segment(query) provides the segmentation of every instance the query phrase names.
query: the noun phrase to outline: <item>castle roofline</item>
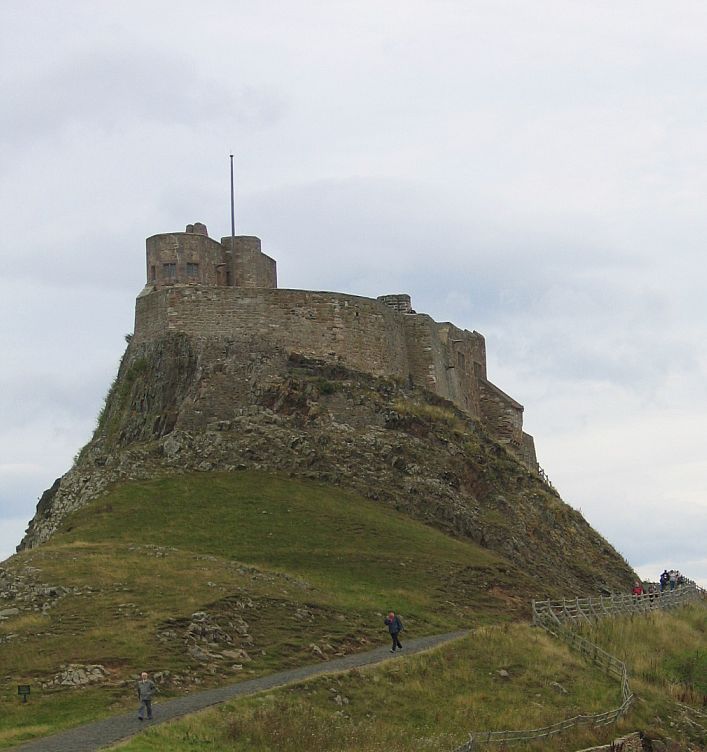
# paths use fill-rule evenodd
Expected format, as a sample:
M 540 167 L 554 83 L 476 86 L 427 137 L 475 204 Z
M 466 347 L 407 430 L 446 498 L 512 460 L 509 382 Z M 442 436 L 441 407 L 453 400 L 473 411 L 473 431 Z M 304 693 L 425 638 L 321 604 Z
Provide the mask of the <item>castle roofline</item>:
M 524 412 L 524 406 L 518 402 L 513 398 L 498 387 L 487 379 L 483 377 L 479 377 L 479 380 L 491 391 L 496 393 L 505 400 L 509 402 L 511 406 Z
M 217 244 L 218 245 L 222 245 L 219 241 L 207 235 L 180 231 L 176 231 L 172 232 L 156 233 L 146 238 L 146 243 L 154 239 L 175 236 L 186 236 L 191 238 L 197 236 Z M 236 236 L 236 238 L 241 237 L 251 237 L 249 236 Z

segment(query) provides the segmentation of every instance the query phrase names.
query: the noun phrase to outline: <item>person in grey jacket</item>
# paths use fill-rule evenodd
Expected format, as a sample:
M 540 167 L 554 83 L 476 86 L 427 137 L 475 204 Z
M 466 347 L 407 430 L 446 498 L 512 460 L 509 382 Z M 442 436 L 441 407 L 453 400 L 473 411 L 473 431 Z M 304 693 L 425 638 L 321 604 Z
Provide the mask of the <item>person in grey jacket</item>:
M 152 700 L 157 690 L 155 683 L 149 678 L 147 672 L 142 672 L 140 679 L 137 683 L 137 692 L 140 705 L 138 712 L 138 718 L 141 722 L 146 715 L 148 720 L 152 720 Z
M 399 640 L 399 633 L 404 629 L 402 621 L 398 615 L 391 611 L 384 621 L 385 624 L 388 628 L 392 641 L 391 653 L 395 653 L 397 648 L 402 650 L 403 647 Z

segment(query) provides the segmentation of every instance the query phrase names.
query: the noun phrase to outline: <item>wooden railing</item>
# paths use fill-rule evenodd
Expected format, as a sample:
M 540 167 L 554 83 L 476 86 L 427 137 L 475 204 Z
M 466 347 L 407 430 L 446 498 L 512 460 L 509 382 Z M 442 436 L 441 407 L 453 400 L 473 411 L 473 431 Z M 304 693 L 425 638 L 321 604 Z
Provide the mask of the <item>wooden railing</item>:
M 488 731 L 471 733 L 468 740 L 452 752 L 472 752 L 482 745 L 501 742 L 510 743 L 536 740 L 549 737 L 575 727 L 586 726 L 604 726 L 615 722 L 629 711 L 634 699 L 628 680 L 628 674 L 625 663 L 575 632 L 573 628 L 580 623 L 634 613 L 645 614 L 653 610 L 674 608 L 695 600 L 707 598 L 707 592 L 690 580 L 674 590 L 638 596 L 620 594 L 616 595 L 558 600 L 532 601 L 533 624 L 565 642 L 572 648 L 597 665 L 607 674 L 621 682 L 621 705 L 606 712 L 574 716 L 545 727 L 527 730 Z
M 636 613 L 648 613 L 655 609 L 671 609 L 705 596 L 705 591 L 692 581 L 687 581 L 675 589 L 635 596 L 630 594 L 615 594 L 603 596 L 556 600 L 532 601 L 533 623 L 539 626 L 554 623 L 558 625 L 583 622 L 591 622 L 603 618 Z

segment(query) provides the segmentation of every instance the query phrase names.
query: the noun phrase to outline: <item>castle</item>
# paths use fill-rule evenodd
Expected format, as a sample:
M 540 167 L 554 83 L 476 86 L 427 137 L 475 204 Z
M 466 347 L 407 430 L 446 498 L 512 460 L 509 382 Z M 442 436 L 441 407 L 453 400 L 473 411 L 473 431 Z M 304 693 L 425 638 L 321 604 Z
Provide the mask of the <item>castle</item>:
M 522 431 L 523 407 L 487 380 L 484 337 L 413 311 L 409 294 L 384 295 L 376 299 L 334 292 L 278 289 L 276 261 L 264 253 L 256 237 L 209 238 L 205 226 L 195 222 L 183 232 L 157 234 L 147 239 L 146 284 L 136 299 L 135 326 L 89 442 L 79 451 L 71 468 L 42 494 L 19 549 L 38 547 L 71 522 L 70 515 L 122 484 L 196 473 L 237 474 L 244 471 L 312 481 L 344 489 L 455 536 L 477 542 L 542 582 L 562 582 L 580 592 L 590 585 L 630 582 L 634 575 L 622 560 L 577 512 L 565 506 L 538 466 L 532 437 Z
M 255 339 L 295 352 L 381 377 L 398 377 L 447 399 L 482 425 L 488 434 L 522 461 L 530 470 L 538 471 L 533 438 L 522 430 L 523 406 L 487 380 L 485 341 L 480 333 L 461 329 L 448 322 L 440 323 L 413 310 L 409 294 L 383 295 L 375 299 L 340 293 L 277 288 L 276 261 L 262 252 L 260 238 L 249 236 L 224 237 L 220 242 L 210 238 L 203 223 L 188 224 L 185 232 L 156 234 L 146 240 L 147 284 L 136 300 L 134 343 L 138 345 L 175 332 L 198 338 L 224 338 L 246 343 Z

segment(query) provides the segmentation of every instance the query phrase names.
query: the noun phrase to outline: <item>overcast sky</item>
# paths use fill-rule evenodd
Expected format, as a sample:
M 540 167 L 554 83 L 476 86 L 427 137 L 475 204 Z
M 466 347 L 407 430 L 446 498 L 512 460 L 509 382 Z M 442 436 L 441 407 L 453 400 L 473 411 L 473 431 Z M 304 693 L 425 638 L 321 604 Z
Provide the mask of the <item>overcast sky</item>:
M 202 220 L 215 238 L 229 233 L 228 152 L 236 152 L 238 233 L 260 235 L 265 251 L 277 259 L 280 287 L 334 290 L 369 296 L 408 291 L 417 310 L 486 335 L 489 379 L 525 405 L 525 426 L 535 438 L 539 460 L 558 490 L 646 577 L 675 566 L 707 586 L 707 315 L 705 297 L 707 222 L 707 5 L 700 1 L 507 0 L 218 2 L 3 0 L 0 6 L 0 201 L 2 282 L 0 349 L 0 560 L 13 552 L 43 490 L 70 467 L 74 455 L 87 441 L 133 324 L 134 299 L 144 283 L 144 237 Z

